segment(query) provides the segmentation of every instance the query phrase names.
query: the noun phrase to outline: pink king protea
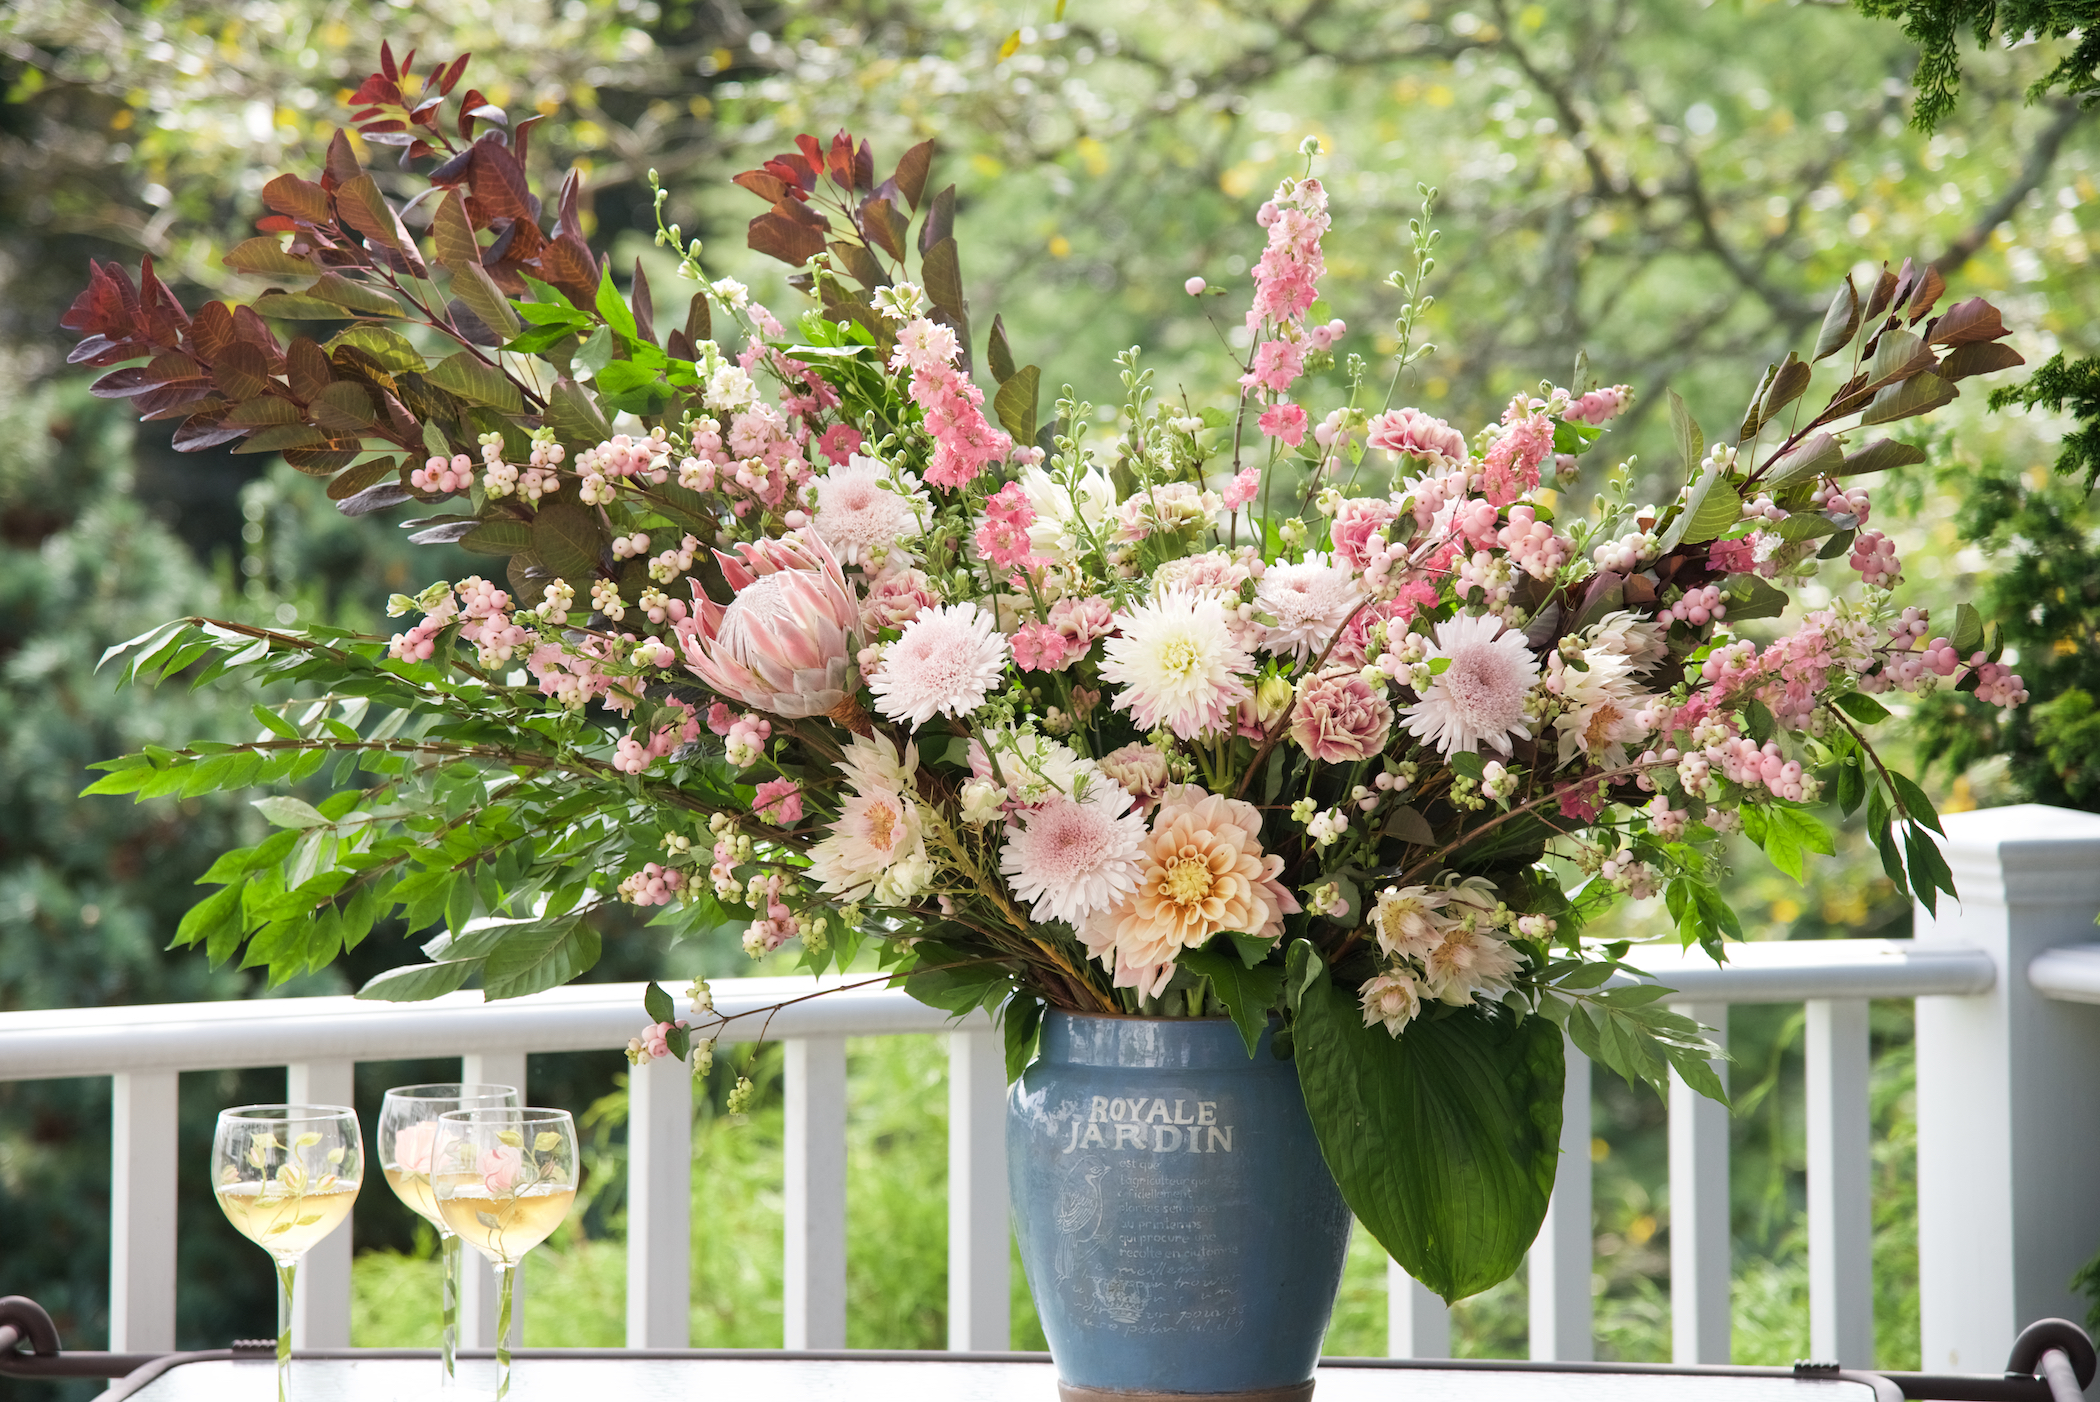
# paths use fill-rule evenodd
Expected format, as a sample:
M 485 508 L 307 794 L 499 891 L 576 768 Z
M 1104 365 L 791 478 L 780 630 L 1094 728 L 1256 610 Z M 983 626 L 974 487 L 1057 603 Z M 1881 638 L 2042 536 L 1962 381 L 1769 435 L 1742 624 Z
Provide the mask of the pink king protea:
M 688 669 L 713 689 L 755 708 L 791 719 L 826 714 L 857 729 L 867 723 L 855 699 L 854 641 L 859 609 L 836 559 L 820 538 L 805 536 L 737 544 L 737 555 L 714 553 L 735 595 L 726 607 L 700 596 L 685 647 Z

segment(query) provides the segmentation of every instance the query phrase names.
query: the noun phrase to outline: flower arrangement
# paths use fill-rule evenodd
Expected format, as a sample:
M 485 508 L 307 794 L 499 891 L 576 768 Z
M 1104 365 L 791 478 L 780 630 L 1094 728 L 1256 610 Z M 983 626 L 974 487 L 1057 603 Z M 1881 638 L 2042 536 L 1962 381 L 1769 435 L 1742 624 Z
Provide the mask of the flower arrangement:
M 1265 202 L 1236 383 L 1216 403 L 1161 399 L 1136 348 L 1120 358 L 1121 411 L 1104 416 L 1068 389 L 1043 417 L 1038 368 L 1018 364 L 1000 320 L 978 341 L 961 291 L 952 187 L 930 194 L 931 142 L 879 179 L 868 144 L 808 138 L 736 182 L 766 204 L 748 232 L 812 304 L 784 321 L 661 221 L 656 236 L 699 285 L 682 326 L 660 334 L 642 265 L 623 292 L 581 234 L 575 174 L 545 207 L 527 188 L 527 131 L 470 93 L 449 105 L 463 59 L 421 75 L 390 52 L 354 97 L 364 141 L 401 149 L 393 199 L 338 132 L 317 182 L 282 174 L 262 190 L 272 212 L 227 264 L 285 287 L 187 312 L 153 273 L 99 265 L 67 319 L 104 393 L 181 422 L 176 445 L 281 452 L 353 515 L 411 503 L 433 508 L 416 536 L 489 556 L 490 571 L 394 600 L 407 624 L 390 639 L 187 619 L 120 645 L 131 678 L 241 674 L 297 694 L 256 708 L 257 736 L 121 757 L 88 792 L 153 796 L 305 780 L 334 763 L 326 800 L 261 799 L 277 833 L 220 859 L 178 939 L 283 975 L 326 964 L 389 917 L 436 936 L 360 996 L 423 999 L 478 981 L 490 999 L 559 985 L 596 961 L 595 906 L 617 899 L 682 935 L 735 922 L 754 956 L 794 943 L 818 973 L 862 959 L 937 1007 L 995 1012 L 1018 1072 L 1047 1009 L 1226 1018 L 1295 1059 L 1328 1159 L 1358 1216 L 1415 1275 L 1452 1298 L 1507 1276 L 1534 1235 L 1553 1181 L 1563 1042 L 1659 1089 L 1670 1070 L 1718 1097 L 1707 1041 L 1586 931 L 1619 900 L 1663 899 L 1683 938 L 1720 956 L 1737 926 L 1718 890 L 1722 835 L 1741 831 L 1789 873 L 1831 843 L 1810 805 L 1862 806 L 1890 877 L 1928 903 L 1951 886 L 1929 801 L 1869 745 L 1880 693 L 1958 686 L 2009 708 L 2026 696 L 1973 609 L 1941 627 L 1892 598 L 1901 568 L 1860 480 L 1924 453 L 1871 430 L 1945 405 L 1963 378 L 2019 364 L 1996 310 L 1977 298 L 1935 313 L 1944 282 L 1916 264 L 1838 290 L 1812 350 L 1765 370 L 1739 426 L 1714 441 L 1669 397 L 1686 483 L 1669 501 L 1641 504 L 1622 465 L 1585 515 L 1566 504 L 1630 388 L 1544 385 L 1472 433 L 1400 402 L 1436 235 L 1416 220 L 1388 389 L 1319 300 L 1328 195 L 1309 167 Z M 719 1019 L 701 982 L 689 1026 L 655 986 L 630 1057 L 711 1057 Z M 1797 611 L 1793 593 L 1825 566 L 1857 572 L 1862 591 Z M 1822 409 L 1807 408 L 1820 364 L 1835 369 Z

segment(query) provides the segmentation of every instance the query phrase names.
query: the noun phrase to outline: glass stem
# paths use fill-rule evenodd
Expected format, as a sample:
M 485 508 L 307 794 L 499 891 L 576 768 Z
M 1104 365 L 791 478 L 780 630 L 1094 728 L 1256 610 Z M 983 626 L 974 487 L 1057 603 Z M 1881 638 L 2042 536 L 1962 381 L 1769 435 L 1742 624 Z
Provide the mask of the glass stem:
M 456 1351 L 459 1334 L 458 1322 L 462 1241 L 456 1234 L 445 1232 L 441 1234 L 441 1255 L 443 1266 L 441 1386 L 448 1388 L 456 1384 Z
M 291 1339 L 295 1273 L 297 1260 L 277 1263 L 277 1272 L 280 1285 L 278 1308 L 278 1334 L 276 1344 L 276 1365 L 278 1402 L 287 1402 L 291 1356 Z
M 507 1396 L 510 1385 L 511 1361 L 510 1341 L 514 1279 L 516 1270 L 515 1265 L 501 1264 L 497 1266 L 499 1278 L 496 1354 L 498 1369 L 497 1402 L 502 1402 Z

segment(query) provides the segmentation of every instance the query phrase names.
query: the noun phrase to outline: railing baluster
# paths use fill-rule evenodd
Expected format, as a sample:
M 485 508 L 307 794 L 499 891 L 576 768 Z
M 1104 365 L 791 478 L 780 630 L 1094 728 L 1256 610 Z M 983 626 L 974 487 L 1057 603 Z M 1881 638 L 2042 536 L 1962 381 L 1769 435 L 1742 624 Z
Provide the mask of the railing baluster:
M 1806 1003 L 1806 1118 L 1811 1347 L 1814 1358 L 1838 1361 L 1851 1368 L 1871 1368 L 1874 1350 L 1871 1224 L 1872 1220 L 1869 1085 L 1870 1062 L 1868 1004 L 1858 1000 L 1811 1000 Z
M 1388 1309 L 1388 1357 L 1430 1359 L 1451 1357 L 1450 1313 L 1443 1300 L 1413 1278 L 1395 1261 L 1387 1260 Z
M 293 1306 L 292 1336 L 294 1348 L 346 1348 L 350 1346 L 351 1280 L 354 1217 L 311 1248 L 297 1270 Z M 354 1062 L 345 1059 L 290 1064 L 287 1068 L 287 1102 L 297 1104 L 354 1106 Z M 377 1191 L 381 1186 L 376 1157 L 368 1163 L 363 1186 Z M 376 1144 L 366 1145 L 368 1154 L 376 1152 Z
M 1006 1082 L 1003 1039 L 996 1031 L 960 1031 L 947 1034 L 949 1066 L 949 1206 L 948 1346 L 950 1350 L 1003 1351 L 1010 1347 L 1010 1239 L 1005 1131 Z
M 1594 1359 L 1592 1279 L 1594 1240 L 1592 1207 L 1591 1108 L 1590 1061 L 1568 1043 L 1558 1173 L 1545 1220 L 1529 1254 L 1530 1358 L 1540 1361 L 1590 1361 Z
M 114 1351 L 146 1352 L 174 1350 L 175 1334 L 178 1072 L 152 1071 L 113 1075 L 109 1348 Z
M 1729 1121 L 1727 1108 L 1695 1093 L 1672 1073 L 1669 1097 L 1668 1144 L 1673 1361 L 1678 1364 L 1719 1364 L 1729 1362 L 1731 1349 L 1731 1234 L 1729 1188 Z M 1726 1003 L 1691 1002 L 1678 1005 L 1676 1010 L 1713 1029 L 1709 1036 L 1725 1049 L 1728 1011 Z M 1725 1063 L 1716 1061 L 1713 1068 L 1726 1082 Z
M 686 1063 L 666 1057 L 635 1067 L 629 1075 L 627 1281 L 626 1345 L 631 1348 L 686 1348 L 690 1342 L 692 1147 L 692 1078 Z
M 468 1247 L 462 1251 L 460 1318 L 460 1346 L 468 1348 L 491 1348 L 495 1345 L 497 1314 L 497 1283 L 494 1269 L 480 1253 Z M 462 1057 L 461 1082 L 508 1085 L 518 1088 L 521 1106 L 531 1104 L 527 1082 L 527 1057 L 523 1051 L 471 1053 Z M 514 1274 L 511 1346 L 522 1347 L 527 1272 L 522 1265 Z
M 845 1138 L 846 1104 L 845 1039 L 839 1035 L 792 1038 L 785 1043 L 785 1118 L 784 1347 L 791 1349 L 837 1349 L 845 1344 Z

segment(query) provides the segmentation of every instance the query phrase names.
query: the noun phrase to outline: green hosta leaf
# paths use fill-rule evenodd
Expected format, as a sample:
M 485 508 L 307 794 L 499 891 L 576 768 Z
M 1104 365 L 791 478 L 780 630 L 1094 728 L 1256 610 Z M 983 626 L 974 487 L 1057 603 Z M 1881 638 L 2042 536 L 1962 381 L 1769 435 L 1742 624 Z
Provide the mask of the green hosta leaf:
M 1417 1019 L 1396 1039 L 1381 1026 L 1365 1027 L 1356 995 L 1333 985 L 1319 968 L 1302 997 L 1293 1030 L 1296 1065 L 1322 1152 L 1355 1216 L 1409 1273 L 1450 1302 L 1477 1293 L 1509 1277 L 1521 1263 L 1543 1219 L 1555 1176 L 1565 1069 L 1561 1030 L 1550 1019 L 1463 1008 L 1443 1017 Z
M 479 968 L 478 962 L 469 960 L 450 963 L 413 965 L 389 970 L 369 980 L 355 995 L 359 999 L 390 1001 L 424 1001 L 458 990 Z
M 579 919 L 568 923 L 540 926 L 515 933 L 482 961 L 484 997 L 491 1001 L 534 993 L 566 983 L 594 967 L 600 952 L 600 938 L 596 931 Z
M 1251 1058 L 1254 1054 L 1272 1009 L 1276 1006 L 1283 981 L 1283 969 L 1267 963 L 1248 968 L 1238 950 L 1228 945 L 1220 949 L 1215 938 L 1203 947 L 1183 950 L 1176 962 L 1191 972 L 1210 979 L 1214 989 L 1241 1034 Z

